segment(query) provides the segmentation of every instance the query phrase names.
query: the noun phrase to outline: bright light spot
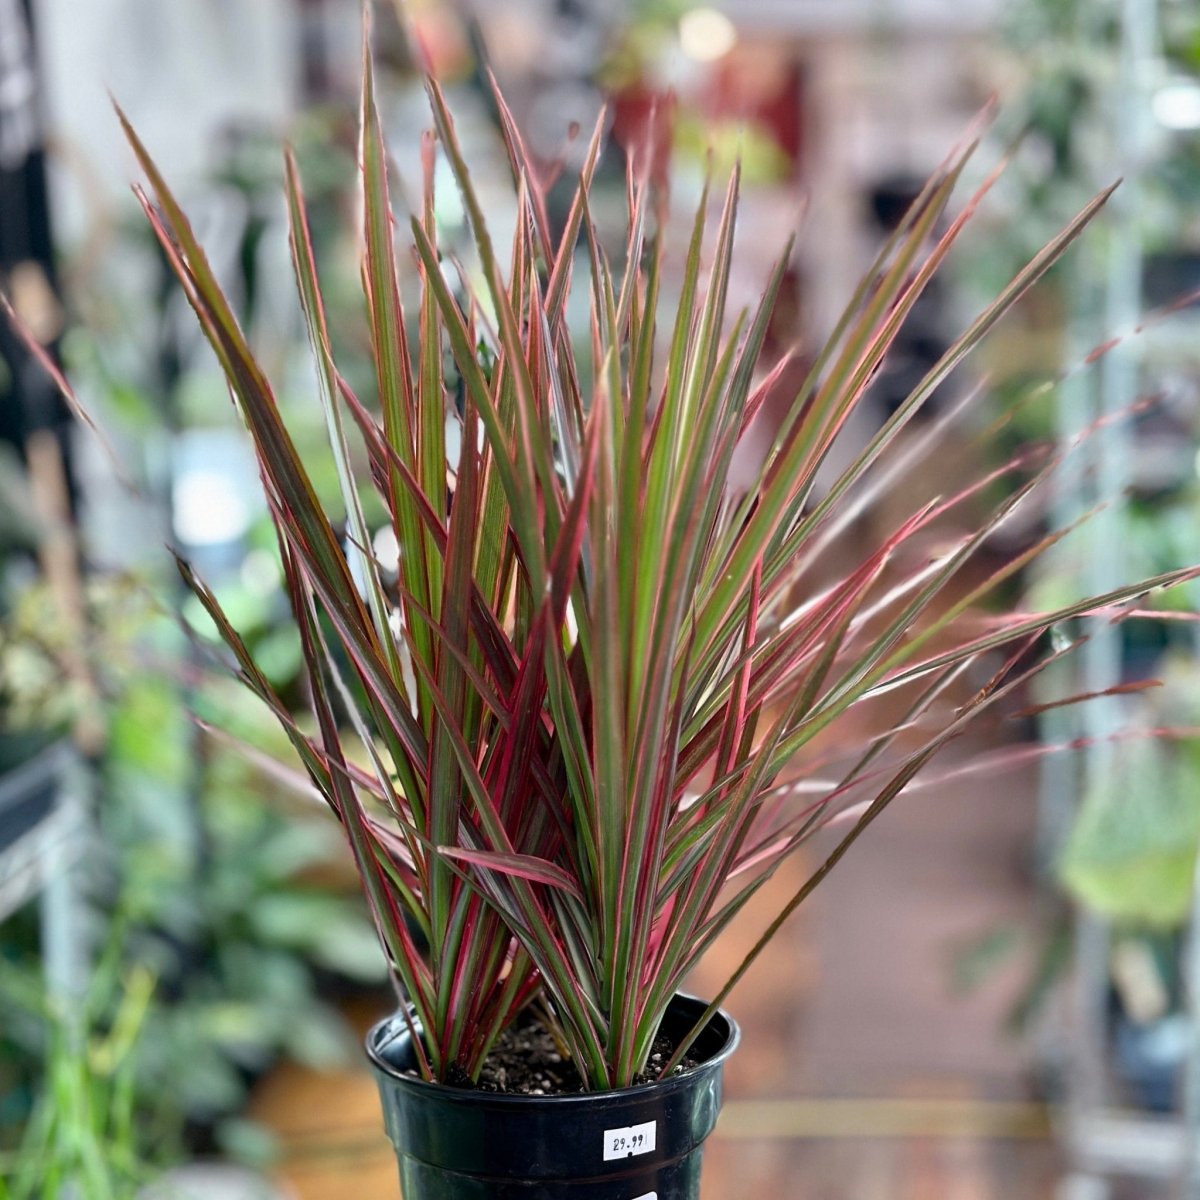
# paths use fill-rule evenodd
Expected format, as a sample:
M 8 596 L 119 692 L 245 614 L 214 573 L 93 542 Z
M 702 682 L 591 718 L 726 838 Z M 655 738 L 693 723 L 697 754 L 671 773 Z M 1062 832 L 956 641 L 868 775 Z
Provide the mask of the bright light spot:
M 270 596 L 279 591 L 282 582 L 280 565 L 277 559 L 265 549 L 251 549 L 244 558 L 240 572 L 241 580 L 247 588 L 257 596 Z
M 724 14 L 712 9 L 700 8 L 689 11 L 680 20 L 680 40 L 683 51 L 689 57 L 698 62 L 714 62 L 728 54 L 737 42 L 736 30 L 731 20 Z
M 247 531 L 252 520 L 248 504 L 225 472 L 215 470 L 195 469 L 178 476 L 173 487 L 174 526 L 176 534 L 184 544 L 195 547 L 227 544 L 241 538 Z
M 1152 103 L 1153 113 L 1160 125 L 1173 130 L 1192 130 L 1200 128 L 1200 83 L 1180 81 L 1163 87 L 1154 95 Z

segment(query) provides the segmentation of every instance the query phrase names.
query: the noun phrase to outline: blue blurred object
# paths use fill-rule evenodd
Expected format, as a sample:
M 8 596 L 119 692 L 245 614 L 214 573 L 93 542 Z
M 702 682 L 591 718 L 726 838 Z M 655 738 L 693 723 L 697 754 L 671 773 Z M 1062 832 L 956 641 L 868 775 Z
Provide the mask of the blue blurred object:
M 1119 1079 L 1129 1087 L 1140 1106 L 1152 1112 L 1170 1113 L 1176 1110 L 1183 1065 L 1187 1054 L 1190 1036 L 1188 1016 L 1176 1011 L 1149 1023 L 1139 1024 L 1123 1014 L 1117 1015 L 1113 1035 L 1114 1069 Z

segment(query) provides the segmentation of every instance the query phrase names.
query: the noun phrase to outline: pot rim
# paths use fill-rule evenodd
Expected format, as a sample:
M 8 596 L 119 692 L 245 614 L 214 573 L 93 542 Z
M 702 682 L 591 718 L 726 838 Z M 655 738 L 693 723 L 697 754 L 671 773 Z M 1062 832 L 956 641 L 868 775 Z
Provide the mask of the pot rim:
M 365 1037 L 365 1049 L 372 1066 L 388 1076 L 391 1081 L 418 1090 L 425 1095 L 456 1103 L 483 1104 L 517 1108 L 550 1104 L 594 1104 L 605 1101 L 625 1099 L 654 1090 L 668 1092 L 687 1085 L 699 1075 L 721 1067 L 737 1048 L 741 1039 L 740 1026 L 724 1008 L 718 1008 L 710 1020 L 722 1019 L 728 1027 L 728 1035 L 720 1049 L 702 1062 L 684 1072 L 660 1079 L 623 1088 L 537 1096 L 482 1091 L 448 1085 L 403 1072 L 384 1057 L 384 1051 L 402 1037 L 410 1035 L 410 1024 L 398 1010 L 374 1024 Z M 670 1003 L 681 1000 L 702 1005 L 701 1012 L 709 1003 L 687 993 L 677 992 Z M 414 1012 L 410 1009 L 412 1027 L 420 1027 Z

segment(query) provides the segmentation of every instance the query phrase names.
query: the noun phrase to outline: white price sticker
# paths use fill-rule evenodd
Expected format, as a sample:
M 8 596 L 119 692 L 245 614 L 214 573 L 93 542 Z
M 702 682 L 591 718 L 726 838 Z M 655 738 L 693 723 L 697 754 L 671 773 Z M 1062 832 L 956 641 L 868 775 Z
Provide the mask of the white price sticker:
M 611 1129 L 604 1131 L 603 1157 L 604 1161 L 627 1158 L 650 1152 L 656 1148 L 656 1137 L 657 1121 L 651 1121 L 638 1125 Z M 637 1200 L 647 1200 L 644 1196 Z M 652 1195 L 651 1200 L 657 1200 Z

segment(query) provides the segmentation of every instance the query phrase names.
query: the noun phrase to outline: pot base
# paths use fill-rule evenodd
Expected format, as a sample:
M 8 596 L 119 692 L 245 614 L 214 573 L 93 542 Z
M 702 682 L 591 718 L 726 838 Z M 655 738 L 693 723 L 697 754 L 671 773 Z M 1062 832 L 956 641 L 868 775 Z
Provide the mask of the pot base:
M 503 1095 L 429 1084 L 406 1073 L 415 1065 L 405 1016 L 398 1014 L 372 1028 L 366 1043 L 382 1097 L 386 1128 L 398 1155 L 404 1200 L 696 1200 L 699 1190 L 702 1145 L 715 1124 L 720 1105 L 723 1064 L 740 1039 L 737 1025 L 724 1012 L 715 1014 L 692 1048 L 700 1065 L 680 1075 L 629 1089 L 545 1097 Z M 708 1007 L 703 1001 L 680 995 L 671 1001 L 663 1026 L 683 1037 Z

